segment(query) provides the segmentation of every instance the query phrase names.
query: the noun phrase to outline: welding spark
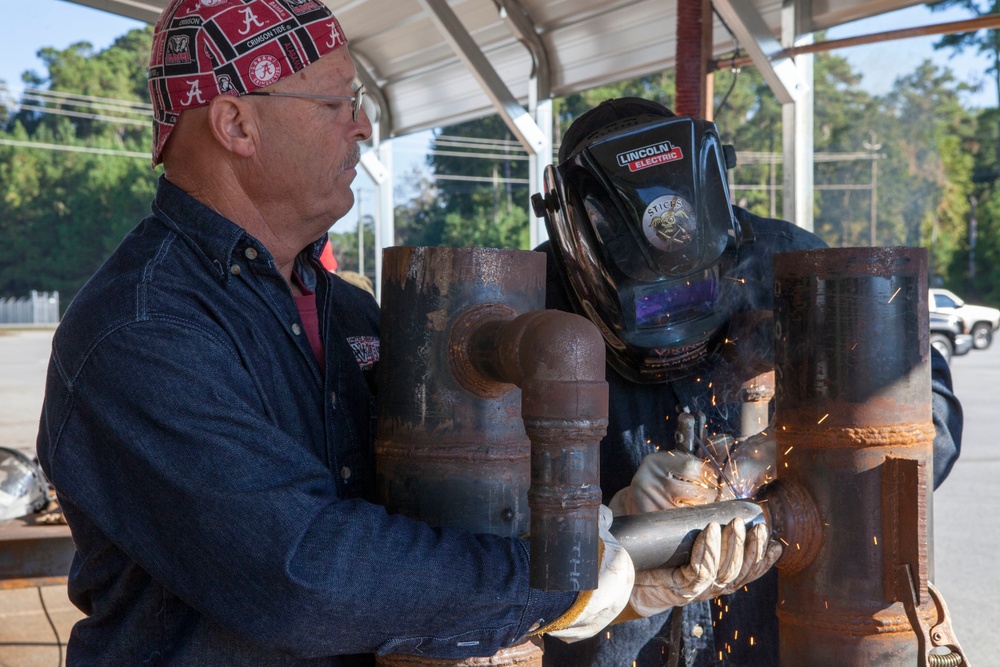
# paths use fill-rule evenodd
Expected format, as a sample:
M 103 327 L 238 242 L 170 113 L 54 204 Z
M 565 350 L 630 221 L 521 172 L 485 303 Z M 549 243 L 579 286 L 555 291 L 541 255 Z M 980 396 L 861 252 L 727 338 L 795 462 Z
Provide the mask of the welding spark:
M 901 288 L 897 288 L 896 292 L 894 293 L 887 303 L 891 303 L 892 301 L 901 290 Z
M 794 446 L 790 446 L 784 453 L 785 456 L 787 456 L 792 450 Z
M 780 537 L 779 536 L 779 541 L 781 541 L 785 546 L 789 546 L 789 544 L 784 538 Z
M 855 343 L 850 349 L 851 349 L 851 351 L 855 350 L 859 343 Z
M 873 536 L 873 540 L 876 547 L 878 545 L 877 538 L 877 536 Z
M 741 284 L 746 284 L 746 279 L 742 278 L 725 277 L 726 280 L 731 280 L 735 282 L 737 282 Z
M 829 417 L 829 413 L 826 413 L 817 423 L 817 424 L 821 424 L 824 421 Z

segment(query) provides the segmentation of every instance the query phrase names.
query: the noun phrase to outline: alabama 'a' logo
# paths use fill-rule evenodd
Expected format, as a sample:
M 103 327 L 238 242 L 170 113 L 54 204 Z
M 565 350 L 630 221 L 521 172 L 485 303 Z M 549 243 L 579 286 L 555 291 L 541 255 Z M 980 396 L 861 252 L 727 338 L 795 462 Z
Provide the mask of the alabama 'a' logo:
M 249 77 L 253 84 L 258 87 L 264 87 L 280 79 L 281 73 L 281 65 L 277 58 L 268 54 L 263 54 L 254 59 L 249 66 Z

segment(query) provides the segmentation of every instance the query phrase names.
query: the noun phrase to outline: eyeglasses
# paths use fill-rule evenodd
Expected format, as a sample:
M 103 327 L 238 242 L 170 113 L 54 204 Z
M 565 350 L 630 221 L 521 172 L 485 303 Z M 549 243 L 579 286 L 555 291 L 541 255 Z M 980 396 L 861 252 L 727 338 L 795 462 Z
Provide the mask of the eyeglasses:
M 358 116 L 361 109 L 364 95 L 364 85 L 360 85 L 353 96 L 339 96 L 317 95 L 289 93 L 257 91 L 246 93 L 244 95 L 253 96 L 288 97 L 295 98 L 312 99 L 320 101 L 351 101 L 352 120 L 357 123 Z

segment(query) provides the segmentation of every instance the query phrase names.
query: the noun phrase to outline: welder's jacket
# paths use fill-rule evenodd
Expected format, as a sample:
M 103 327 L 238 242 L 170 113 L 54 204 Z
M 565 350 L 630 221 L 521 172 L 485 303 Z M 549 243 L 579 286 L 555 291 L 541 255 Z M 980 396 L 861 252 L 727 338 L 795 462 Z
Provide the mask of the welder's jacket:
M 372 500 L 374 493 L 375 366 L 378 358 L 379 311 L 372 296 L 323 270 L 316 260 L 322 243 L 300 257 L 296 272 L 315 293 L 326 362 L 322 370 L 311 350 L 290 291 L 263 244 L 161 178 L 151 214 L 126 239 L 74 299 L 54 337 L 38 443 L 39 461 L 58 493 L 78 550 L 69 577 L 69 597 L 87 616 L 75 625 L 68 646 L 68 665 L 223 667 L 374 665 L 373 652 L 408 653 L 455 658 L 490 654 L 522 637 L 536 622 L 553 620 L 573 603 L 572 593 L 543 593 L 529 589 L 527 544 L 517 540 L 445 530 L 389 514 Z
M 607 435 L 601 442 L 601 486 L 605 504 L 619 490 L 629 484 L 643 458 L 651 452 L 673 448 L 679 407 L 702 412 L 708 417 L 708 434 L 740 434 L 740 404 L 724 400 L 723 388 L 751 378 L 753 373 L 740 372 L 741 358 L 728 363 L 718 354 L 697 365 L 687 377 L 669 383 L 637 384 L 625 379 L 608 364 L 606 375 L 610 388 L 609 423 Z M 688 624 L 683 665 L 716 665 L 766 667 L 777 666 L 776 571 L 749 585 L 750 594 L 743 592 L 721 598 L 723 604 L 713 603 L 711 611 L 690 606 L 687 614 L 696 620 Z M 752 230 L 753 241 L 741 245 L 733 276 L 739 278 L 737 311 L 773 311 L 773 284 L 772 255 L 779 252 L 826 247 L 820 237 L 782 220 L 760 218 L 734 205 L 733 210 L 742 228 Z M 545 666 L 595 667 L 599 665 L 632 665 L 636 660 L 636 667 L 659 667 L 665 663 L 666 630 L 653 642 L 670 613 L 612 627 L 597 637 L 570 646 L 547 640 Z M 958 456 L 962 424 L 961 408 L 953 394 L 947 362 L 932 350 L 933 415 L 936 428 L 934 447 L 935 486 L 946 477 Z M 538 248 L 548 253 L 547 307 L 572 312 L 572 306 L 549 243 Z M 690 636 L 691 626 L 699 622 L 710 624 L 701 638 Z M 712 621 L 717 646 L 705 645 Z M 730 338 L 749 333 L 731 330 Z M 725 662 L 716 662 L 721 649 Z M 736 629 L 740 640 L 733 640 Z

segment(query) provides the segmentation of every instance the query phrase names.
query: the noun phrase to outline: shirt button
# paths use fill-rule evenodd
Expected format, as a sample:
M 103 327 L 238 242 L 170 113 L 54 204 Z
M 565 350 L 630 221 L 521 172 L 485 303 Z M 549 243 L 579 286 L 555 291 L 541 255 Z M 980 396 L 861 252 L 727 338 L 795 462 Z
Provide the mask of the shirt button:
M 346 481 L 351 477 L 352 473 L 351 469 L 345 465 L 340 471 L 340 475 L 343 480 Z
M 298 323 L 293 323 L 291 328 L 293 332 L 296 336 L 301 334 L 301 328 Z
M 241 267 L 237 264 L 233 264 L 230 268 L 231 273 L 232 275 L 237 276 L 241 273 Z
M 258 254 L 255 248 L 249 247 L 245 249 L 244 254 L 248 259 L 253 260 L 257 258 Z
M 336 407 L 337 400 L 337 396 L 335 391 L 331 391 L 330 397 L 332 406 Z

